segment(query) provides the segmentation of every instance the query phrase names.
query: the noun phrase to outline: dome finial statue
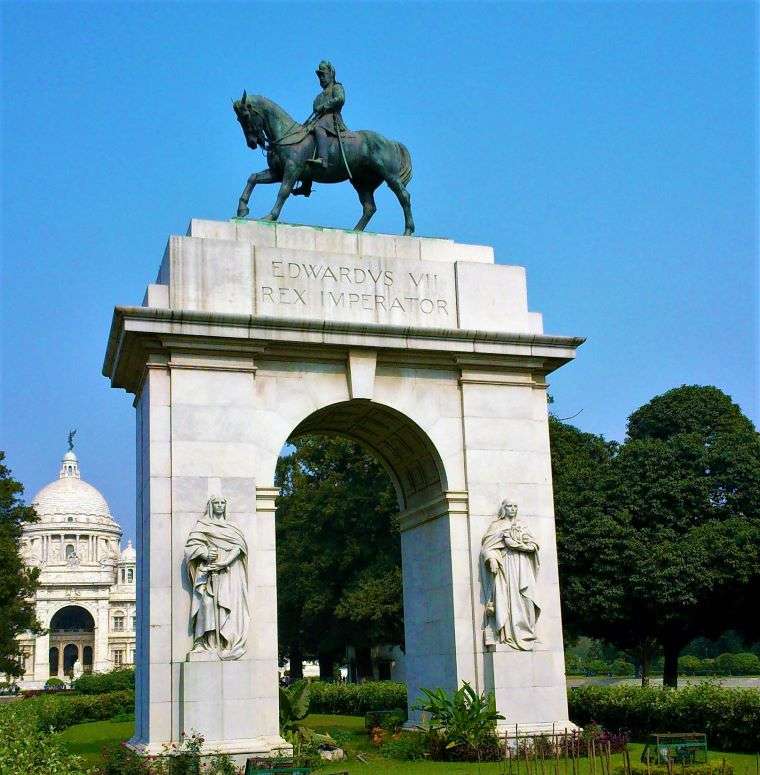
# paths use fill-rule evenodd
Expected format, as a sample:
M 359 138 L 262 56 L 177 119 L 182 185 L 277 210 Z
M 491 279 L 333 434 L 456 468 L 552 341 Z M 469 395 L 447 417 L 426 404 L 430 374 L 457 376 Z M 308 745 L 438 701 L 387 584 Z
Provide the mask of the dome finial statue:
M 73 439 L 77 432 L 77 429 L 71 429 L 68 434 L 68 447 L 69 451 L 73 451 L 74 447 L 74 443 Z

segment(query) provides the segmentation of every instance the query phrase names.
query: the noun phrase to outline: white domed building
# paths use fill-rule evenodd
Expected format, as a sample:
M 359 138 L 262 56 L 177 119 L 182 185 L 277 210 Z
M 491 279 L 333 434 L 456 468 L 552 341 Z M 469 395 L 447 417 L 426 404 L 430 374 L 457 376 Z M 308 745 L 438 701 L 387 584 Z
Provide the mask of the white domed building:
M 37 619 L 49 632 L 40 636 L 26 635 L 19 638 L 24 656 L 25 673 L 19 684 L 29 688 L 42 686 L 48 678 L 71 676 L 77 660 L 83 672 L 99 672 L 134 663 L 136 600 L 136 553 L 130 541 L 125 549 L 120 550 L 121 528 L 111 515 L 107 502 L 98 490 L 81 479 L 77 458 L 71 448 L 63 457 L 58 479 L 43 487 L 31 501 L 40 520 L 25 527 L 21 545 L 22 554 L 26 562 L 41 569 L 36 597 Z

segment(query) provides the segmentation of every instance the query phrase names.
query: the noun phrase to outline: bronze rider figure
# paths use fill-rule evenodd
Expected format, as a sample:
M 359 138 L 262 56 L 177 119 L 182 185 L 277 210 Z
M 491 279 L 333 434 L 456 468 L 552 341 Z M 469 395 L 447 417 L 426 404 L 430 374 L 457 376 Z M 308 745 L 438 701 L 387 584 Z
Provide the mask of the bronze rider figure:
M 316 71 L 322 90 L 314 100 L 312 113 L 305 123 L 305 128 L 314 135 L 316 146 L 316 157 L 309 162 L 327 167 L 328 147 L 329 142 L 328 133 L 338 137 L 338 132 L 346 132 L 347 128 L 341 116 L 341 110 L 345 102 L 345 92 L 342 84 L 335 80 L 335 69 L 329 61 L 322 60 Z

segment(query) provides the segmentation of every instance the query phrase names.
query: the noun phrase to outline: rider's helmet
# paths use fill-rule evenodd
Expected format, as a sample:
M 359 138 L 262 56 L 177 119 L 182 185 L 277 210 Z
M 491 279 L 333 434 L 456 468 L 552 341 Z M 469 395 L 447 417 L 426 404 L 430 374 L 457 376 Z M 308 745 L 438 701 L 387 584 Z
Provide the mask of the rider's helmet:
M 321 73 L 329 73 L 334 79 L 335 75 L 335 69 L 331 63 L 327 60 L 322 60 L 319 64 L 317 70 L 314 72 L 318 75 Z

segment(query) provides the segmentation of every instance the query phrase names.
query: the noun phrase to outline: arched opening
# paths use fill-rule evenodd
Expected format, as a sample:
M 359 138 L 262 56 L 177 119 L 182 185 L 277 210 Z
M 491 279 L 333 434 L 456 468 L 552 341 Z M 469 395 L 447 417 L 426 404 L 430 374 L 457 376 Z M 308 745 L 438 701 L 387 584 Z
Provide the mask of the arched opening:
M 422 428 L 405 415 L 387 406 L 366 400 L 353 400 L 333 404 L 316 411 L 300 422 L 290 435 L 288 441 L 292 442 L 305 435 L 321 434 L 342 436 L 356 441 L 375 454 L 390 473 L 398 496 L 400 509 L 408 509 L 440 494 L 447 489 L 444 467 L 436 448 Z
M 59 675 L 59 669 L 66 675 L 71 675 L 73 671 L 73 666 L 77 659 L 84 663 L 86 651 L 89 647 L 89 661 L 91 667 L 93 662 L 94 635 L 95 623 L 92 614 L 82 606 L 70 605 L 59 609 L 52 617 L 49 628 L 51 648 L 50 653 L 50 675 Z M 53 669 L 53 654 L 54 649 L 56 653 L 55 662 L 55 673 Z
M 290 486 L 277 503 L 278 587 L 281 655 L 291 658 L 291 676 L 298 677 L 300 660 L 318 660 L 320 676 L 331 678 L 336 662 L 350 681 L 400 679 L 405 671 L 405 649 L 420 650 L 420 629 L 424 624 L 419 607 L 412 606 L 412 617 L 405 616 L 406 584 L 422 585 L 400 519 L 445 501 L 446 475 L 440 456 L 426 433 L 412 419 L 389 407 L 365 400 L 343 402 L 320 409 L 298 423 L 288 438 L 278 469 L 278 487 Z M 293 492 L 293 478 L 285 482 L 280 475 L 291 454 L 301 466 L 324 466 L 324 475 L 317 471 L 300 471 L 296 477 L 307 491 L 299 498 Z M 302 627 L 298 623 L 302 612 L 285 606 L 300 606 L 306 611 Z M 294 530 L 295 542 L 282 535 L 284 530 Z M 298 558 L 286 560 L 280 552 L 291 551 Z M 376 488 L 376 492 L 361 492 L 357 488 Z M 295 509 L 284 500 L 295 497 Z M 355 515 L 346 514 L 345 508 L 359 510 Z M 327 516 L 314 511 L 324 507 Z
M 50 626 L 51 634 L 58 633 L 64 633 L 94 632 L 95 625 L 94 620 L 89 611 L 82 607 L 71 605 L 58 610 L 51 619 Z
M 56 647 L 51 647 L 49 650 L 49 676 L 53 677 L 58 675 L 59 665 L 59 649 Z
M 93 648 L 90 646 L 84 646 L 82 662 L 83 662 L 83 671 L 86 673 L 92 673 L 93 657 Z
M 73 675 L 73 667 L 79 656 L 79 650 L 77 644 L 69 643 L 64 648 L 63 656 L 64 666 L 64 674 L 68 676 Z

